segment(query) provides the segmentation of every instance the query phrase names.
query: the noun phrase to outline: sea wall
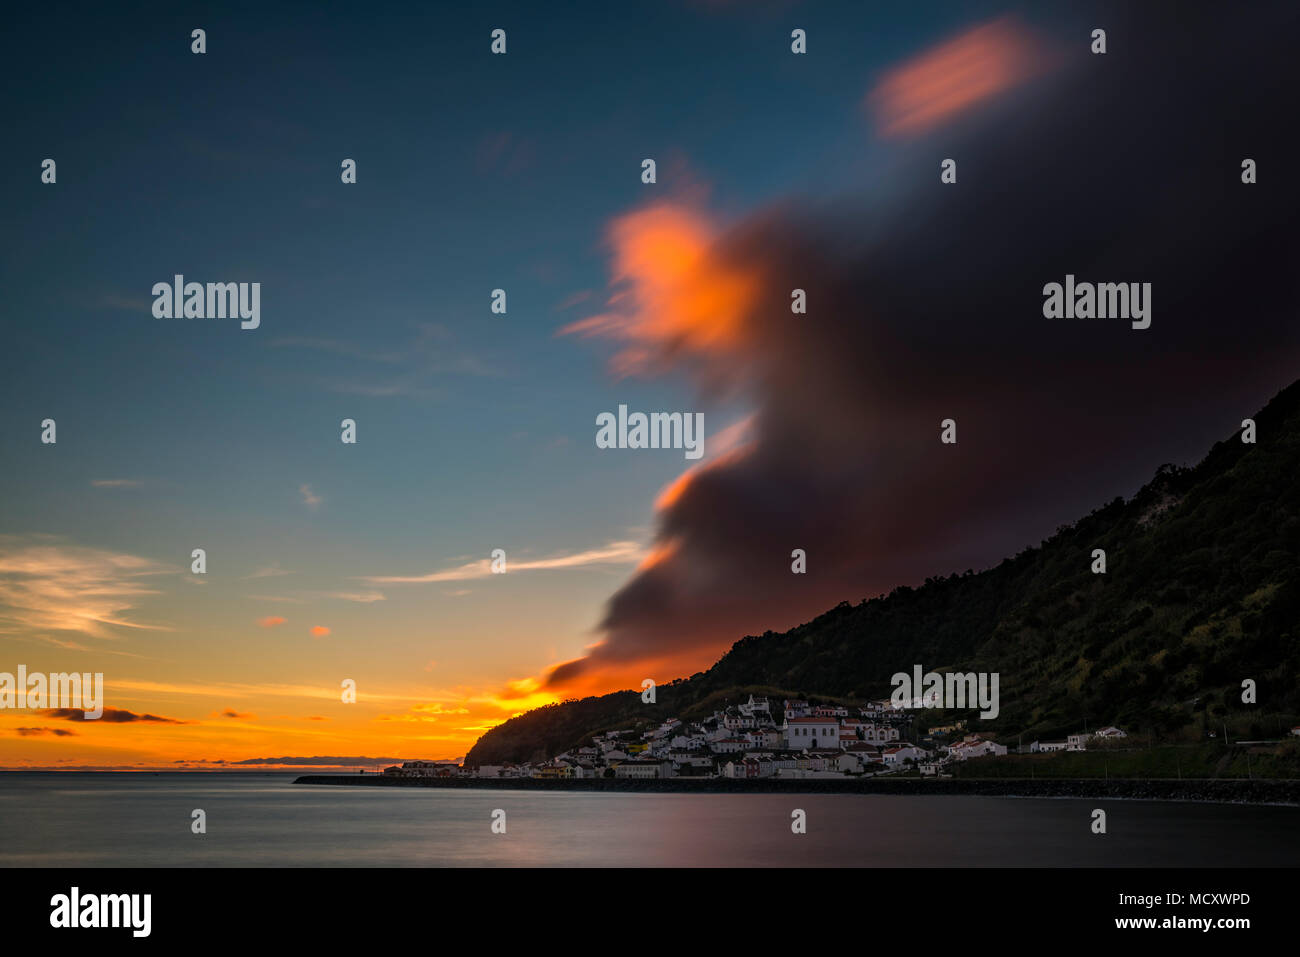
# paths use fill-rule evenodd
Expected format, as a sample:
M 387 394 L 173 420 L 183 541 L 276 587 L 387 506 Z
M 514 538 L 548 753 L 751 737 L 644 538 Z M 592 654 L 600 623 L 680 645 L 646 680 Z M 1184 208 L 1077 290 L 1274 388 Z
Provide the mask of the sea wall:
M 1300 805 L 1300 780 L 1184 779 L 1141 780 L 1053 779 L 848 778 L 844 779 L 772 779 L 736 780 L 723 778 L 619 779 L 588 779 L 578 780 L 515 778 L 506 779 L 385 777 L 380 775 L 345 775 L 317 774 L 298 777 L 295 784 L 540 791 L 590 791 L 660 793 L 748 793 L 831 794 L 959 795 L 1196 801 L 1207 802 Z

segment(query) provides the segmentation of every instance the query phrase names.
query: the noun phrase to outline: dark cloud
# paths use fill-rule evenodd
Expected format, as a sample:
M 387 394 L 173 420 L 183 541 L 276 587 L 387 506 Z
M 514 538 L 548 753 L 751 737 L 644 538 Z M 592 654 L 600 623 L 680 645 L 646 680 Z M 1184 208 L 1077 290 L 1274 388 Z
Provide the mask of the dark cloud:
M 742 634 L 791 626 L 843 599 L 855 600 L 933 575 L 989 566 L 1119 494 L 1130 494 L 1162 461 L 1193 462 L 1297 375 L 1300 343 L 1290 279 L 1297 259 L 1296 190 L 1289 182 L 1296 81 L 1293 14 L 1286 4 L 1263 5 L 1242 18 L 1188 6 L 1118 10 L 1106 18 L 1112 53 L 1090 55 L 1082 23 L 1063 24 L 1051 38 L 1071 53 L 1056 74 L 900 148 L 891 179 L 829 205 L 783 203 L 731 228 L 712 249 L 714 259 L 762 282 L 735 348 L 692 352 L 678 339 L 658 343 L 659 358 L 696 376 L 702 390 L 748 396 L 757 414 L 748 454 L 697 472 L 660 516 L 656 542 L 671 554 L 641 570 L 610 599 L 591 654 L 551 671 L 550 686 L 569 685 L 643 661 L 703 666 Z M 1045 320 L 1042 286 L 1069 273 L 1080 281 L 1151 282 L 1152 326 L 1141 332 L 1122 320 Z M 941 185 L 938 165 L 946 156 L 958 160 L 958 184 Z M 1249 156 L 1259 164 L 1259 184 L 1241 184 L 1241 161 Z M 808 315 L 790 314 L 790 289 L 807 290 Z M 940 445 L 940 420 L 957 420 L 958 444 Z M 807 550 L 808 574 L 789 571 L 793 548 Z
M 346 767 L 391 765 L 408 759 L 388 757 L 307 756 L 309 757 L 277 757 L 253 758 L 230 762 L 231 766 L 248 765 L 322 766 L 333 766 Z
M 105 707 L 100 718 L 90 720 L 108 723 L 120 723 L 143 722 L 174 724 L 189 724 L 193 722 L 147 714 L 138 714 L 127 710 L 110 708 Z M 48 717 L 79 721 L 85 720 L 85 713 L 84 709 L 69 708 L 46 709 L 40 713 Z
M 31 736 L 40 736 L 50 734 L 60 737 L 75 736 L 75 732 L 69 730 L 43 727 L 19 727 L 15 729 L 17 735 L 26 737 Z

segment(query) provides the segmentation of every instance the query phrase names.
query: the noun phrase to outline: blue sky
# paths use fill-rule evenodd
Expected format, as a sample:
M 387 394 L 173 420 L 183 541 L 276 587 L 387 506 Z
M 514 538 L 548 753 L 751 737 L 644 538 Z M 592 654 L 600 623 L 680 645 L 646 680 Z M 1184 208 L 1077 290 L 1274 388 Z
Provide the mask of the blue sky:
M 465 727 L 439 728 L 433 756 L 447 756 L 510 710 L 486 691 L 581 655 L 637 559 L 581 561 L 571 568 L 422 584 L 377 584 L 372 579 L 453 570 L 503 547 L 514 564 L 657 541 L 655 497 L 689 465 L 678 451 L 613 454 L 595 447 L 596 415 L 617 409 L 704 411 L 707 437 L 753 411 L 745 396 L 712 401 L 684 368 L 650 379 L 613 377 L 609 344 L 556 333 L 567 324 L 601 312 L 610 291 L 610 223 L 650 202 L 689 194 L 723 227 L 767 209 L 850 210 L 871 209 L 855 239 L 880 234 L 885 222 L 924 231 L 936 220 L 910 220 L 912 200 L 948 146 L 944 129 L 919 145 L 880 140 L 863 101 L 885 71 L 1015 7 L 985 4 L 599 3 L 265 8 L 179 12 L 174 5 L 85 9 L 55 4 L 13 15 L 0 44 L 8 101 L 0 216 L 5 224 L 0 402 L 0 559 L 54 569 L 45 585 L 94 601 L 105 577 L 127 625 L 96 634 L 52 626 L 47 607 L 0 615 L 0 647 L 35 668 L 109 668 L 119 676 L 118 705 L 187 716 L 186 748 L 162 736 L 144 745 L 116 739 L 82 761 L 138 763 L 167 753 L 251 755 L 278 738 L 205 737 L 208 712 L 281 687 L 336 687 L 339 673 L 360 674 L 392 702 L 473 702 Z M 916 564 L 825 582 L 828 598 L 803 596 L 800 613 L 979 557 L 993 559 L 1147 476 L 1157 460 L 1099 458 L 1109 471 L 1098 486 L 1075 480 L 1068 499 L 1032 490 L 1033 519 L 1009 524 L 993 511 L 974 516 L 997 533 L 934 545 Z M 193 282 L 261 282 L 261 328 L 245 331 L 233 320 L 155 320 L 150 289 L 180 273 Z M 1019 17 L 1101 73 L 1113 67 L 1085 51 L 1093 12 L 1044 14 L 1025 5 Z M 402 754 L 403 740 L 367 738 L 355 721 L 344 754 Z M 137 594 L 118 579 L 120 557 L 147 562 L 152 588 Z M 1190 455 L 1224 429 L 1214 420 L 1165 445 Z M 1236 388 L 1249 412 L 1281 373 Z M 201 585 L 187 570 L 192 548 L 207 549 L 209 570 Z M 1020 171 L 1013 162 L 997 167 L 994 189 L 1014 190 Z M 58 421 L 58 445 L 40 445 L 40 421 Z M 790 53 L 793 28 L 807 30 L 809 54 Z M 357 421 L 358 444 L 339 442 L 341 419 Z M 490 32 L 507 30 L 508 54 L 490 54 Z M 489 312 L 492 289 L 508 292 L 507 315 Z M 657 159 L 658 184 L 640 182 L 644 157 Z M 358 183 L 340 183 L 342 159 L 357 160 Z M 739 637 L 745 624 L 726 619 L 711 636 Z M 39 182 L 44 158 L 58 161 L 56 185 Z M 191 29 L 206 30 L 207 53 L 191 54 Z M 309 637 L 308 626 L 329 627 L 328 641 Z M 1132 69 L 1121 42 L 1112 63 Z M 1063 104 L 1087 116 L 1086 98 Z

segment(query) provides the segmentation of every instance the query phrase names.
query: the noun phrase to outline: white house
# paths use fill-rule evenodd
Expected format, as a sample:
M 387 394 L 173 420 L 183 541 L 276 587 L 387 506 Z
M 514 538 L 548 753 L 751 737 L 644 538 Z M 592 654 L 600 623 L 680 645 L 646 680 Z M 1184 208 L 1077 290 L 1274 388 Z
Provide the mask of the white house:
M 843 718 L 848 716 L 848 710 L 846 707 L 834 705 L 818 705 L 811 708 L 811 716 L 816 717 L 830 717 Z
M 738 711 L 729 711 L 723 714 L 722 723 L 724 727 L 730 730 L 750 729 L 756 727 L 758 723 L 758 718 L 751 714 L 743 714 Z
M 859 753 L 855 751 L 841 751 L 836 761 L 835 769 L 842 773 L 859 773 L 862 769 L 862 764 Z
M 428 777 L 447 777 L 456 776 L 461 768 L 455 762 L 441 761 L 417 761 L 406 761 L 402 766 L 403 776 Z
M 785 719 L 805 717 L 809 716 L 810 712 L 810 707 L 807 701 L 796 699 L 786 699 L 783 704 Z
M 657 761 L 625 760 L 614 766 L 615 778 L 656 778 L 669 775 L 662 774 L 663 768 L 661 762 Z
M 726 738 L 713 742 L 713 751 L 716 753 L 737 753 L 745 751 L 752 747 L 752 742 L 745 738 L 738 738 Z
M 839 748 L 839 724 L 835 718 L 798 717 L 786 719 L 783 729 L 786 748 L 798 750 L 816 748 Z
M 862 725 L 864 739 L 869 743 L 880 745 L 899 741 L 900 735 L 897 728 L 874 724 Z
M 880 754 L 886 766 L 900 766 L 908 760 L 918 761 L 927 756 L 926 751 L 907 742 L 900 742 L 899 746 L 885 748 Z
M 1063 751 L 1068 749 L 1069 745 L 1067 741 L 1047 742 L 1033 741 L 1029 746 L 1030 753 Z
M 675 767 L 687 766 L 692 767 L 711 767 L 713 763 L 713 758 L 710 752 L 703 750 L 674 750 L 667 752 L 667 757 Z
M 844 747 L 844 751 L 849 754 L 854 755 L 862 765 L 877 763 L 881 762 L 880 752 L 875 746 L 863 743 L 851 743 Z
M 950 756 L 957 760 L 965 760 L 970 758 L 991 755 L 1007 755 L 1007 748 L 990 740 L 956 742 L 949 750 Z

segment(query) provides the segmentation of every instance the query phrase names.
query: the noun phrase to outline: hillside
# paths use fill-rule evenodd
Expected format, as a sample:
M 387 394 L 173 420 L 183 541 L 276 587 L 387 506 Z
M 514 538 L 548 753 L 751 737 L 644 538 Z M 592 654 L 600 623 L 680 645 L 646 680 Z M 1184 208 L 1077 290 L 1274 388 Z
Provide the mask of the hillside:
M 1165 465 L 1131 500 L 1113 500 L 1037 546 L 982 572 L 940 577 L 856 604 L 845 602 L 789 632 L 742 638 L 709 670 L 658 688 L 658 704 L 644 705 L 635 691 L 619 692 L 535 709 L 486 732 L 466 756 L 467 765 L 535 760 L 578 744 L 593 733 L 673 716 L 689 719 L 751 692 L 852 701 L 888 696 L 890 675 L 920 662 L 927 670 L 991 671 L 1001 674 L 1001 714 L 980 727 L 1005 734 L 1055 737 L 1088 725 L 1116 724 L 1154 740 L 1199 740 L 1225 723 L 1234 736 L 1273 737 L 1296 722 L 1300 702 L 1300 381 L 1280 392 L 1257 416 L 1258 444 L 1245 444 L 1234 431 L 1192 469 Z M 1258 683 L 1258 705 L 1242 705 L 1239 688 L 1246 677 Z M 1107 574 L 1090 572 L 1092 549 L 1106 549 Z M 943 712 L 921 711 L 921 724 L 941 723 Z

